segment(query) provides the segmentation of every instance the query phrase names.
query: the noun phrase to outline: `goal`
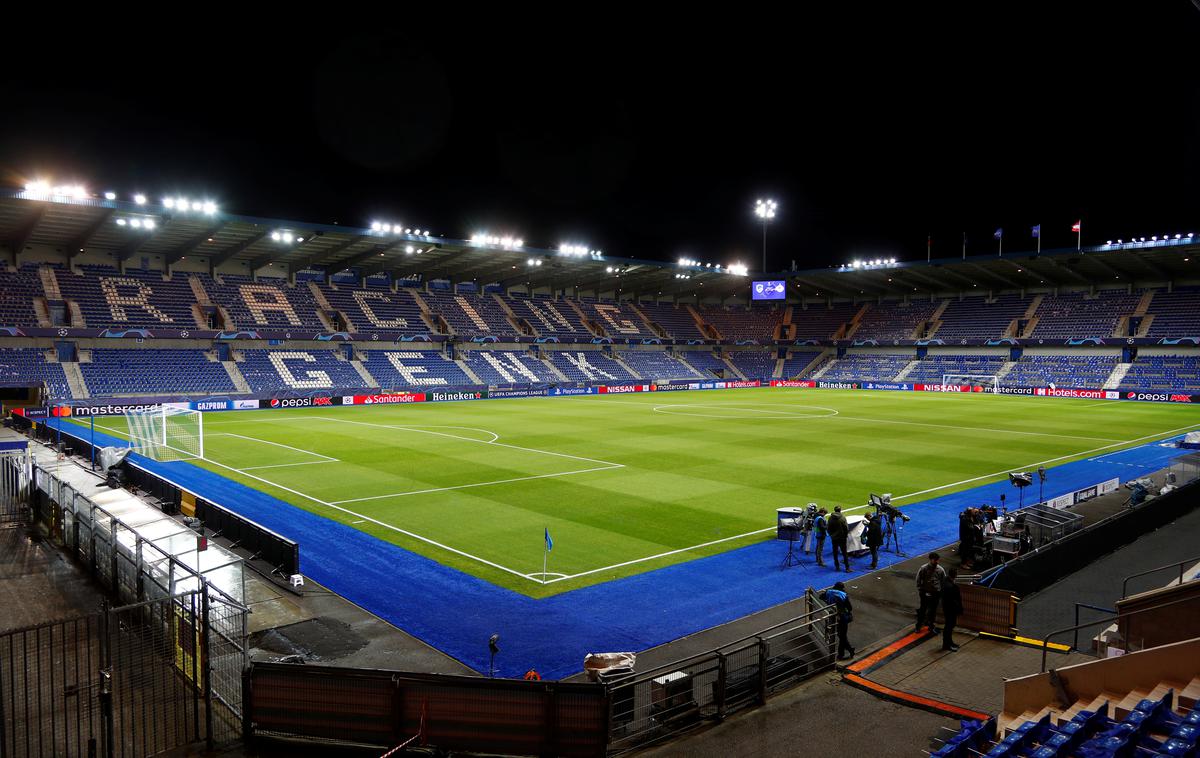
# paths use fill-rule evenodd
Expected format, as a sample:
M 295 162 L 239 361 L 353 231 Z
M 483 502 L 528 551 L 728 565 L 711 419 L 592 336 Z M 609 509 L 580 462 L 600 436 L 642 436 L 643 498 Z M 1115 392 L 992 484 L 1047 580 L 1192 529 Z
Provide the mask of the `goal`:
M 203 417 L 201 412 L 169 405 L 163 405 L 159 408 L 126 413 L 130 446 L 134 452 L 159 461 L 173 461 L 204 458 Z
M 942 380 L 942 386 L 948 391 L 979 391 L 997 393 L 999 382 L 998 376 L 992 375 L 970 374 L 944 374 Z M 965 390 L 961 388 L 971 388 Z

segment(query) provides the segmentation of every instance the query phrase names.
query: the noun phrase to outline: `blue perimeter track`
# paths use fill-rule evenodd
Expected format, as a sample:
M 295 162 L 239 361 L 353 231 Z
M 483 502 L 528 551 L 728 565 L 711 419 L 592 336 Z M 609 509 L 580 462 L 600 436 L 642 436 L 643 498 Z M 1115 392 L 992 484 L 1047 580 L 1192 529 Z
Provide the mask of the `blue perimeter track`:
M 480 672 L 489 671 L 488 637 L 499 632 L 503 652 L 497 656 L 496 675 L 515 678 L 534 667 L 547 679 L 560 679 L 581 672 L 585 653 L 645 650 L 798 598 L 808 586 L 819 588 L 870 572 L 839 573 L 807 563 L 781 570 L 786 544 L 771 540 L 537 600 L 490 583 L 340 523 L 312 513 L 187 462 L 159 462 L 135 455 L 136 465 L 301 544 L 303 573 L 354 603 Z M 1047 500 L 1117 477 L 1124 481 L 1167 467 L 1172 459 L 1186 452 L 1165 441 L 1182 439 L 1181 435 L 1133 448 L 1051 468 L 1045 488 Z M 965 507 L 999 503 L 999 494 L 1014 495 L 1010 483 L 1003 481 L 904 506 L 912 518 L 902 531 L 902 548 L 912 557 L 958 541 L 958 515 Z M 55 418 L 45 423 L 83 441 L 91 439 L 91 431 Z M 126 447 L 124 440 L 96 431 L 96 444 Z M 892 553 L 880 553 L 880 569 L 907 559 Z

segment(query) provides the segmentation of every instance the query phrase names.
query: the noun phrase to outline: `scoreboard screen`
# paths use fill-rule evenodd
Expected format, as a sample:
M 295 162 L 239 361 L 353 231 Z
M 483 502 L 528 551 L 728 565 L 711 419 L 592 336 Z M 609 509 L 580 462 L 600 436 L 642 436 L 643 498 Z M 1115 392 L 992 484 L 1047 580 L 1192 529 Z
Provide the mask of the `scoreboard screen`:
M 785 299 L 786 293 L 786 286 L 784 281 L 753 281 L 751 293 L 753 300 L 781 300 Z

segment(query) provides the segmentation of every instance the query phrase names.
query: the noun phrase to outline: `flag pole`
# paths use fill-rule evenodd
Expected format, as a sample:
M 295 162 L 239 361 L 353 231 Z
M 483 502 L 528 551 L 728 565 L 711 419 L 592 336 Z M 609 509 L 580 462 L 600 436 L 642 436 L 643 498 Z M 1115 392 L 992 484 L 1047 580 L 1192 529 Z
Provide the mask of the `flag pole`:
M 932 244 L 931 235 L 927 235 L 927 262 L 931 262 L 931 248 Z
M 963 233 L 962 256 L 963 260 L 967 259 L 966 258 L 966 254 L 967 236 L 965 230 Z
M 542 578 L 542 584 L 544 585 L 546 581 L 546 577 L 548 554 L 548 550 L 544 548 L 544 556 Z
M 1077 238 L 1077 251 L 1081 251 L 1081 220 L 1078 225 Z

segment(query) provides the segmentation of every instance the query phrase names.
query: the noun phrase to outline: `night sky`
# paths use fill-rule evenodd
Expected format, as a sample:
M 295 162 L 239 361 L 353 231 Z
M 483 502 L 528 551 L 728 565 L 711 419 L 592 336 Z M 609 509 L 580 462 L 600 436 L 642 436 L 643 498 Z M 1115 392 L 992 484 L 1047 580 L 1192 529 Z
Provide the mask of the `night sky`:
M 65 32 L 5 45 L 15 60 L 41 63 L 6 66 L 0 77 L 0 178 L 15 185 L 35 177 L 84 182 L 93 190 L 211 197 L 227 212 L 361 226 L 373 220 L 398 221 L 460 239 L 479 231 L 520 236 L 536 247 L 573 240 L 615 255 L 761 265 L 761 227 L 752 214 L 756 197 L 776 198 L 781 214 L 768 231 L 769 268 L 819 268 L 859 257 L 924 258 L 929 234 L 935 257 L 959 255 L 965 230 L 971 254 L 995 253 L 994 228 L 1005 228 L 1005 252 L 1033 249 L 1029 226 L 1043 224 L 1043 248 L 1074 246 L 1070 225 L 1082 217 L 1085 244 L 1121 237 L 1200 230 L 1200 9 L 1188 0 L 1125 2 L 901 4 L 842 3 L 836 10 L 759 10 L 753 18 L 723 19 L 701 6 L 655 22 L 606 9 L 606 19 L 545 17 L 540 26 L 500 18 L 464 31 L 456 21 L 336 25 L 317 17 L 281 27 L 233 23 L 187 31 L 165 21 L 154 33 Z

